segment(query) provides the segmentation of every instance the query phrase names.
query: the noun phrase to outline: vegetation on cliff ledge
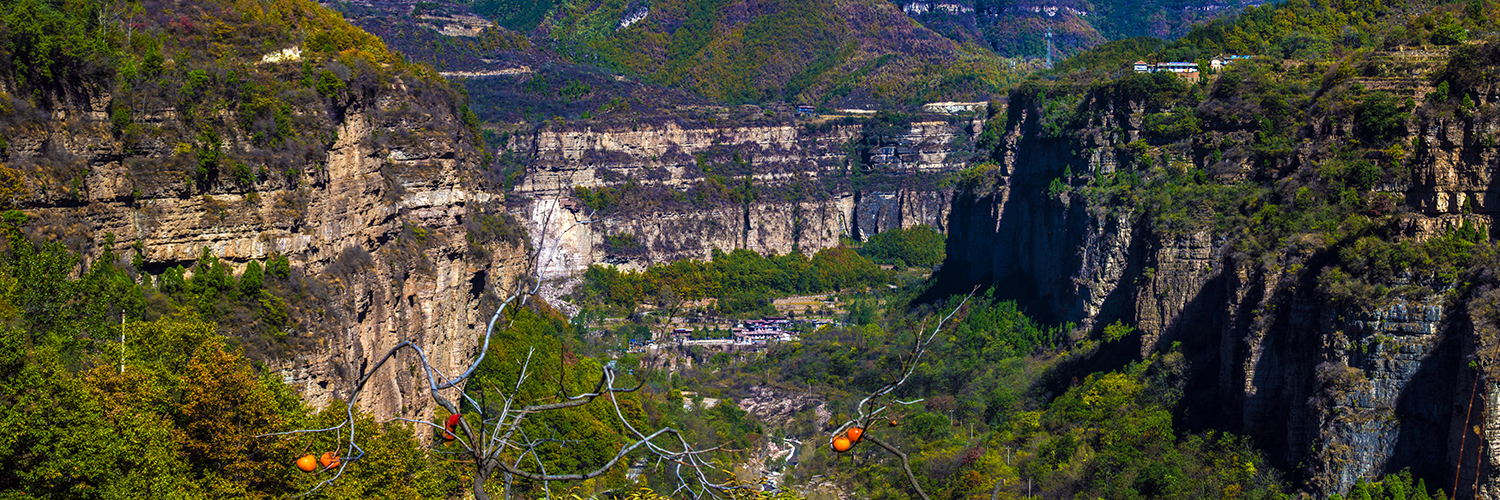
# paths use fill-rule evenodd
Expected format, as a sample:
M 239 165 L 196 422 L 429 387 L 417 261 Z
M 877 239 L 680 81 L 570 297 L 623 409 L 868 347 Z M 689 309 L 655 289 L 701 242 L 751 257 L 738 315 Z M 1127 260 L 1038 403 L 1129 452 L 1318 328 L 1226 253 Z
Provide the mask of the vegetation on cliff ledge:
M 377 111 L 409 119 L 446 120 L 468 124 L 475 141 L 458 147 L 479 148 L 477 122 L 463 105 L 463 95 L 425 66 L 408 64 L 373 36 L 346 23 L 338 14 L 307 1 L 182 3 L 165 0 L 102 2 L 23 0 L 8 3 L 0 17 L 0 71 L 0 143 L 58 125 L 50 122 L 51 113 L 92 102 L 107 113 L 109 134 L 127 170 L 133 199 L 192 193 L 252 193 L 271 190 L 293 191 L 302 185 L 320 183 L 327 152 L 339 138 L 336 127 L 350 110 L 367 107 L 399 81 L 407 88 L 401 109 Z M 0 147 L 0 161 L 48 198 L 85 199 L 90 169 L 60 147 L 43 148 L 39 157 Z M 69 127 L 92 132 L 93 123 L 74 117 Z M 287 203 L 287 215 L 297 220 L 295 203 Z M 393 138 L 375 136 L 370 139 L 383 146 Z
M 1136 310 L 1101 313 L 1091 334 L 1102 337 L 1115 317 L 1158 321 L 1159 335 L 1197 345 L 1203 363 L 1222 363 L 1230 349 L 1299 351 L 1348 361 L 1352 381 L 1416 380 L 1384 369 L 1395 355 L 1388 332 L 1397 331 L 1432 342 L 1469 342 L 1463 327 L 1372 327 L 1360 321 L 1418 303 L 1437 304 L 1447 319 L 1491 309 L 1474 298 L 1493 293 L 1497 248 L 1481 177 L 1465 173 L 1493 157 L 1493 76 L 1500 63 L 1493 2 L 1294 2 L 1250 8 L 1244 14 L 1201 26 L 1178 41 L 1128 40 L 1103 46 L 1018 85 L 1005 117 L 991 121 L 980 140 L 990 161 L 960 172 L 959 187 L 975 198 L 1003 193 L 1014 205 L 1068 215 L 1070 228 L 1088 226 L 1089 237 L 1119 238 L 1136 260 L 1123 268 Z M 1236 409 L 1218 413 L 1212 405 L 1186 406 L 1179 414 L 1200 426 L 1251 433 L 1292 485 L 1315 495 L 1381 495 L 1349 474 L 1379 474 L 1410 465 L 1411 477 L 1385 479 L 1402 496 L 1409 495 L 1413 478 L 1468 493 L 1470 485 L 1452 485 L 1455 462 L 1436 463 L 1405 450 L 1382 457 L 1384 470 L 1353 465 L 1338 439 L 1367 440 L 1377 431 L 1351 430 L 1354 403 L 1321 394 L 1281 412 L 1326 411 L 1316 430 L 1268 430 Z M 1196 61 L 1204 72 L 1192 81 L 1166 73 L 1137 74 L 1131 61 Z M 1266 386 L 1319 389 L 1334 381 L 1264 383 L 1257 378 L 1254 390 L 1203 390 L 1202 395 L 1246 402 Z M 1167 271 L 1168 253 L 1190 249 L 1208 254 L 1207 261 Z M 1199 384 L 1236 384 L 1247 373 L 1195 373 Z M 1424 362 L 1462 368 L 1455 354 L 1423 350 Z M 1166 356 L 1169 342 L 1160 340 L 1124 358 Z M 1408 433 L 1415 411 L 1391 411 L 1392 426 Z M 1209 57 L 1251 55 L 1210 71 Z M 1253 296 L 1219 297 L 1227 280 L 1232 295 L 1254 288 Z M 1176 318 L 1156 316 L 1151 307 L 1174 307 Z M 1307 437 L 1315 444 L 1289 447 L 1280 442 Z M 1468 370 L 1488 370 L 1487 361 L 1475 359 Z M 1092 240 L 1085 252 L 1101 251 Z

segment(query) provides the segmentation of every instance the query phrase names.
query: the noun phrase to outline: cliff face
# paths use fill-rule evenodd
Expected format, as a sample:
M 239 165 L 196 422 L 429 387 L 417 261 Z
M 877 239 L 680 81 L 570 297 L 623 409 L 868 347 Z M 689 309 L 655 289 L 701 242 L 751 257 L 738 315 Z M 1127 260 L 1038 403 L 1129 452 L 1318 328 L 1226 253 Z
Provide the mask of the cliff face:
M 477 235 L 468 222 L 502 213 L 503 193 L 488 190 L 472 180 L 479 160 L 470 134 L 449 106 L 433 106 L 407 90 L 410 85 L 431 93 L 433 87 L 401 75 L 364 97 L 352 96 L 321 124 L 335 131 L 319 161 L 300 164 L 283 176 L 262 166 L 250 183 L 194 178 L 192 156 L 170 142 L 177 112 L 172 107 L 138 110 L 136 121 L 161 127 L 163 138 L 129 143 L 112 129 L 107 111 L 111 96 L 95 95 L 84 108 L 57 103 L 50 116 L 0 91 L 13 108 L 6 117 L 4 165 L 20 174 L 24 194 L 15 203 L 33 219 L 27 230 L 35 236 L 59 239 L 97 259 L 105 233 L 113 234 L 116 255 L 142 257 L 141 274 L 156 275 L 174 265 L 191 266 L 205 248 L 237 268 L 281 252 L 295 269 L 290 286 L 302 296 L 290 301 L 295 321 L 285 334 L 279 356 L 262 351 L 246 353 L 276 370 L 316 408 L 344 397 L 369 363 L 401 340 L 415 340 L 443 373 L 458 373 L 473 356 L 494 303 L 492 286 L 508 282 L 524 270 L 525 242 Z M 433 407 L 414 371 L 386 368 L 368 387 L 360 406 L 381 418 L 399 414 L 425 419 Z M 246 135 L 230 135 L 217 144 L 227 155 L 252 158 L 257 150 Z M 320 119 L 320 109 L 297 109 L 299 115 Z
M 983 114 L 972 119 L 930 116 L 899 124 L 891 135 L 871 138 L 865 122 L 800 123 L 772 120 L 735 124 L 686 124 L 677 120 L 631 125 L 546 126 L 512 141 L 512 150 L 525 153 L 529 167 L 515 192 L 526 199 L 517 216 L 529 222 L 533 240 L 549 239 L 557 244 L 542 246 L 544 277 L 575 275 L 595 263 L 646 265 L 690 258 L 708 259 L 713 249 L 747 248 L 762 253 L 812 252 L 837 245 L 841 237 L 863 238 L 892 228 L 926 224 L 944 230 L 953 191 L 940 180 L 968 159 L 974 134 L 983 127 Z M 592 205 L 576 196 L 575 188 L 610 193 L 612 203 Z M 634 245 L 617 244 L 625 234 L 634 239 Z
M 1139 328 L 1139 355 L 1172 348 L 1181 349 L 1193 363 L 1181 420 L 1191 430 L 1213 429 L 1250 435 L 1277 465 L 1293 471 L 1291 479 L 1319 495 L 1347 490 L 1355 481 L 1405 469 L 1460 497 L 1500 498 L 1500 466 L 1497 385 L 1486 377 L 1498 343 L 1487 332 L 1495 314 L 1481 294 L 1493 288 L 1493 272 L 1436 284 L 1409 270 L 1369 285 L 1383 291 L 1365 300 L 1338 299 L 1330 274 L 1341 257 L 1338 245 L 1316 232 L 1289 235 L 1268 253 L 1246 250 L 1242 236 L 1205 227 L 1169 232 L 1142 221 L 1145 206 L 1089 196 L 1087 176 L 1068 177 L 1070 170 L 1100 177 L 1128 164 L 1124 146 L 1142 137 L 1143 104 L 1122 99 L 1079 106 L 1093 111 L 1082 130 L 1064 137 L 1049 136 L 1040 125 L 1046 110 L 1014 101 L 998 168 L 958 189 L 949 225 L 948 256 L 939 279 L 953 291 L 975 284 L 992 285 L 1048 322 L 1073 321 L 1090 330 L 1120 319 Z M 1419 243 L 1465 223 L 1492 228 L 1496 206 L 1496 152 L 1483 141 L 1500 123 L 1500 113 L 1484 111 L 1460 117 L 1413 116 L 1401 144 L 1424 144 L 1374 190 L 1400 200 L 1394 239 Z M 1236 182 L 1252 168 L 1240 157 L 1213 158 L 1211 146 L 1199 146 L 1196 153 L 1171 158 L 1215 175 L 1220 182 Z M 1341 141 L 1337 133 L 1313 133 L 1292 155 L 1291 165 L 1320 163 L 1315 152 Z M 1222 143 L 1245 132 L 1230 127 L 1205 130 L 1193 144 Z M 1350 131 L 1350 123 L 1332 120 L 1311 129 Z M 1496 102 L 1495 92 L 1478 91 L 1480 103 Z M 1420 97 L 1425 89 L 1396 89 Z

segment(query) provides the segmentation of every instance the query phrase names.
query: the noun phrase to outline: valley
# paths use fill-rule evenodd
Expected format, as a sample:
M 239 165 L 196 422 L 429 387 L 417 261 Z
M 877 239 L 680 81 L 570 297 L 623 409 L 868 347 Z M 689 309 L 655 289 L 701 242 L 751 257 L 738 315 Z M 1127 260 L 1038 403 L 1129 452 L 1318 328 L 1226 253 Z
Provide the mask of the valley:
M 277 2 L 129 0 L 84 3 L 14 0 L 0 14 L 0 366 L 0 496 L 23 498 L 143 497 L 949 499 L 1050 498 L 1500 498 L 1500 387 L 1487 376 L 1500 359 L 1495 237 L 1500 3 L 1490 2 L 958 2 L 666 0 Z

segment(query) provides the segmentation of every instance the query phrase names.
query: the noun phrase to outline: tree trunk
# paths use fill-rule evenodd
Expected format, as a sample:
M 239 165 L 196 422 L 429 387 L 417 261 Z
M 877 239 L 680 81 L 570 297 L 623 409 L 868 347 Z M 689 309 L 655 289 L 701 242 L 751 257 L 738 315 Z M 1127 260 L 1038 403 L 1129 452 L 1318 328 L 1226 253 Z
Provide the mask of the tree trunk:
M 487 480 L 492 474 L 497 463 L 495 459 L 491 458 L 482 461 L 477 469 L 473 479 L 473 489 L 476 500 L 490 500 L 485 490 L 485 484 Z

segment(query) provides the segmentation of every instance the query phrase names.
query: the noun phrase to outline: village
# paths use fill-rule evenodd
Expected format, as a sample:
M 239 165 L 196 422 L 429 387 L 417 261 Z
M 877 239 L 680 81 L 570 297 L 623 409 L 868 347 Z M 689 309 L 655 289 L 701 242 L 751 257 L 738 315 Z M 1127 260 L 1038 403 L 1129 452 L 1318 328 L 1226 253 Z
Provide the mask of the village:
M 674 328 L 670 333 L 651 340 L 631 340 L 626 352 L 639 353 L 675 346 L 705 346 L 746 348 L 752 350 L 762 350 L 774 342 L 794 342 L 800 340 L 800 332 L 814 331 L 824 326 L 841 326 L 841 322 L 825 319 L 796 319 L 783 316 L 766 316 L 759 319 L 748 320 L 733 325 L 727 331 L 722 328 L 706 329 Z
M 631 339 L 624 351 L 632 353 L 642 353 L 665 348 L 698 346 L 726 348 L 755 351 L 763 350 L 776 342 L 799 342 L 801 333 L 815 331 L 826 326 L 841 327 L 844 323 L 829 315 L 809 315 L 815 305 L 823 305 L 834 300 L 828 293 L 797 297 L 787 297 L 776 299 L 777 315 L 743 320 L 730 324 L 705 324 L 691 328 L 681 322 L 672 323 L 671 330 L 654 333 L 651 339 Z M 798 312 L 804 313 L 801 317 L 796 316 Z

